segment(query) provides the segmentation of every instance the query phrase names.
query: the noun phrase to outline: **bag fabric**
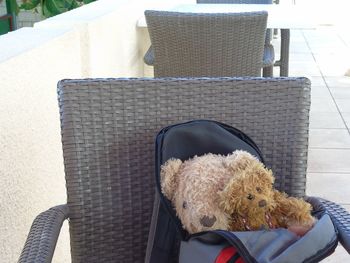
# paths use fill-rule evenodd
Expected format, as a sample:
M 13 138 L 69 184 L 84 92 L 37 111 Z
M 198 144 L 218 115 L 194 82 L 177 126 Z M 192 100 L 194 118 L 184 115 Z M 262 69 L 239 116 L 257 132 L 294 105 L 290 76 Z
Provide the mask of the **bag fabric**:
M 160 184 L 160 168 L 169 158 L 177 158 L 183 161 L 198 155 L 209 153 L 226 155 L 236 150 L 246 150 L 263 162 L 263 156 L 254 141 L 241 131 L 225 124 L 214 121 L 204 120 L 196 120 L 167 127 L 159 132 L 156 139 L 156 199 L 160 200 L 159 204 L 154 207 L 151 229 L 152 247 L 147 249 L 150 251 L 149 262 L 178 262 L 182 263 L 197 262 L 209 263 L 244 262 L 270 262 L 274 263 L 287 262 L 317 262 L 334 251 L 337 244 L 337 235 L 330 218 L 323 210 L 315 212 L 320 220 L 304 237 L 299 238 L 294 234 L 285 229 L 241 232 L 232 232 L 220 230 L 200 233 L 190 235 L 183 229 L 170 201 L 162 195 Z M 227 254 L 234 252 L 231 257 Z
M 279 229 L 255 231 L 233 232 L 219 230 L 202 233 L 193 236 L 187 241 L 181 242 L 180 257 L 179 263 L 213 263 L 220 254 L 223 248 L 233 246 L 237 251 L 239 255 L 238 260 L 248 263 L 285 263 L 308 262 L 318 262 L 332 253 L 337 245 L 337 235 L 329 215 L 324 214 L 310 231 L 304 237 L 299 237 L 286 229 L 279 228 Z

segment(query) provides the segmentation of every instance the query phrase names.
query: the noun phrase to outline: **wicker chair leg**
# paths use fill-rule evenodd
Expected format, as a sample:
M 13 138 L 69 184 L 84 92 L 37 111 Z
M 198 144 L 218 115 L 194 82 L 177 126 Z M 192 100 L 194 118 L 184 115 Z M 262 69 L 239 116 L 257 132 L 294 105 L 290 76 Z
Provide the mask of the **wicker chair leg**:
M 270 67 L 264 67 L 263 70 L 263 77 L 273 77 L 273 66 L 268 66 Z
M 288 77 L 289 71 L 289 55 L 290 35 L 290 30 L 288 29 L 281 29 L 281 45 L 280 64 L 280 76 Z

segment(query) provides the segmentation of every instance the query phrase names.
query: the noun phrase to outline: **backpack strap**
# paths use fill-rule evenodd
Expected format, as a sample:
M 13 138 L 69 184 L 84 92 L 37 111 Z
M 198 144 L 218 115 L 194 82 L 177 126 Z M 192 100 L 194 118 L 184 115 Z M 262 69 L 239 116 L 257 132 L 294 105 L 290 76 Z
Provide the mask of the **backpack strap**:
M 215 261 L 215 263 L 244 263 L 243 259 L 240 256 L 238 252 L 235 247 L 231 246 L 224 248 L 217 257 Z

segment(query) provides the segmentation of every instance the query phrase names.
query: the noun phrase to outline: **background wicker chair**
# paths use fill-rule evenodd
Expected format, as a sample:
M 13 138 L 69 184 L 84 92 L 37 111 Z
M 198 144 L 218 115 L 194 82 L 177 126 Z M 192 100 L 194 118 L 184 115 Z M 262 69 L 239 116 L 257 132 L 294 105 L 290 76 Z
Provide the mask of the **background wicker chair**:
M 280 76 L 289 76 L 289 57 L 290 35 L 290 29 L 281 29 L 280 31 L 281 37 L 280 56 L 278 61 L 275 61 L 275 53 L 274 48 L 271 44 L 271 32 L 268 28 L 266 35 L 265 45 L 264 49 L 263 66 L 263 76 L 269 77 L 273 77 L 273 66 L 280 67 Z M 212 3 L 215 4 L 223 3 L 242 4 L 271 4 L 272 0 L 197 0 L 197 3 L 208 4 Z M 151 45 L 144 56 L 144 61 L 147 65 L 154 66 L 154 51 Z M 277 4 L 280 2 L 277 0 L 273 2 Z M 275 36 L 277 33 L 277 28 L 274 31 Z
M 266 12 L 211 14 L 184 13 L 146 10 L 145 14 L 151 41 L 154 51 L 154 73 L 155 77 L 195 77 L 206 76 L 210 77 L 229 76 L 261 76 L 261 72 L 266 28 L 267 16 Z
M 153 201 L 156 212 L 159 206 L 159 198 L 154 202 L 155 185 L 154 174 L 154 138 L 160 129 L 171 124 L 196 119 L 212 119 L 232 125 L 247 133 L 258 145 L 264 154 L 266 163 L 274 170 L 277 178 L 276 187 L 296 196 L 304 196 L 307 160 L 308 124 L 310 101 L 310 82 L 303 78 L 265 79 L 261 78 L 171 79 L 107 79 L 65 80 L 59 83 L 59 100 L 61 119 L 62 138 L 67 190 L 67 204 L 52 208 L 37 217 L 32 226 L 20 258 L 18 262 L 50 262 L 63 220 L 68 218 L 70 231 L 72 262 L 133 262 L 171 262 L 171 259 L 153 258 L 152 250 L 156 242 L 153 238 L 155 230 L 153 221 L 150 229 Z M 350 216 L 341 214 L 343 209 L 332 203 L 328 203 L 328 209 L 334 212 L 332 216 L 341 232 L 342 241 L 350 252 L 349 231 Z
M 266 32 L 265 44 L 264 48 L 263 63 L 263 76 L 268 77 L 273 77 L 273 68 L 275 60 L 275 54 L 273 45 L 271 43 L 271 39 L 272 33 L 271 29 L 267 29 Z M 251 4 L 272 4 L 272 0 L 197 0 L 198 5 L 199 4 Z
M 274 49 L 271 43 L 271 31 L 272 30 L 268 29 L 266 35 L 266 36 L 263 65 L 264 67 L 264 76 L 273 76 L 273 66 L 280 67 L 280 76 L 288 76 L 289 68 L 289 56 L 290 34 L 290 29 L 281 29 L 281 40 L 280 57 L 278 61 L 274 61 L 275 59 Z M 197 3 L 208 4 L 212 3 L 213 4 L 231 4 L 272 4 L 273 0 L 197 0 Z M 273 3 L 279 4 L 278 0 Z M 277 31 L 273 33 L 277 35 Z

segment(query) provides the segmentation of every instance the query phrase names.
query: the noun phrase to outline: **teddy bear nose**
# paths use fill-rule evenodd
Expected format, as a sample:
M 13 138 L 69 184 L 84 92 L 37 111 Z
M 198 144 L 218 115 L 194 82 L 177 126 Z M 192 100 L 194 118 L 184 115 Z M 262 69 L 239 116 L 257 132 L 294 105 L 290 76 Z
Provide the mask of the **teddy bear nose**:
M 214 215 L 213 217 L 203 216 L 200 220 L 201 225 L 203 225 L 205 227 L 209 227 L 214 226 L 212 225 L 216 222 L 216 218 Z
M 261 202 L 260 200 L 258 204 L 259 206 L 260 207 L 264 207 L 268 204 L 267 203 L 265 200 L 261 200 Z

